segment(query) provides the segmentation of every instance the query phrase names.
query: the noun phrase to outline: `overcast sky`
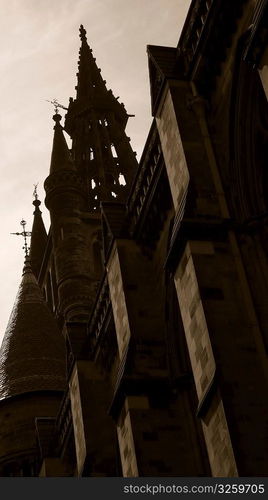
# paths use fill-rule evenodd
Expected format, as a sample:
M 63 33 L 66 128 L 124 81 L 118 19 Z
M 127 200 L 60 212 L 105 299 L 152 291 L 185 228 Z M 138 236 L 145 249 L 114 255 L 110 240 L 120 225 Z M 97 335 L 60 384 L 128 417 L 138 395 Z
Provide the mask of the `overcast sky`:
M 21 231 L 20 221 L 23 217 L 27 222 L 27 230 L 31 230 L 32 221 L 34 184 L 39 182 L 38 189 L 45 225 L 49 228 L 49 216 L 43 203 L 44 197 L 43 183 L 48 174 L 49 169 L 53 132 L 53 107 L 45 100 L 57 98 L 61 104 L 68 106 L 70 96 L 75 97 L 76 76 L 79 45 L 79 25 L 83 24 L 87 32 L 87 38 L 107 85 L 124 104 L 129 114 L 135 114 L 135 118 L 130 118 L 127 133 L 131 138 L 132 147 L 140 157 L 151 122 L 146 44 L 176 46 L 191 0 L 0 0 L 0 61 L 1 67 L 0 90 L 0 130 L 1 176 L 0 189 L 1 221 L 0 272 L 1 281 L 0 310 L 0 340 L 4 333 L 21 278 L 23 263 L 22 237 L 10 235 L 10 232 Z

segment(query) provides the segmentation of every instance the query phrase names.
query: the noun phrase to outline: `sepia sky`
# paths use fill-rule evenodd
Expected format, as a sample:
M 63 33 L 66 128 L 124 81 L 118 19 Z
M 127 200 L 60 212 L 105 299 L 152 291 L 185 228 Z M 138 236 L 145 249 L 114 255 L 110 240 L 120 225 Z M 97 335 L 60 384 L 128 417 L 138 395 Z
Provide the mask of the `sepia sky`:
M 131 144 L 139 159 L 151 122 L 148 72 L 146 49 L 147 44 L 176 46 L 191 0 L 0 0 L 0 63 L 1 67 L 0 90 L 0 140 L 1 162 L 0 202 L 1 224 L 0 268 L 1 287 L 0 304 L 0 342 L 4 333 L 21 278 L 24 257 L 22 237 L 10 235 L 11 232 L 23 231 L 20 222 L 23 217 L 27 222 L 26 230 L 31 231 L 33 208 L 32 204 L 34 184 L 38 183 L 38 192 L 42 203 L 41 208 L 47 229 L 49 225 L 49 216 L 43 203 L 44 199 L 43 183 L 48 174 L 49 169 L 53 132 L 53 106 L 45 101 L 56 99 L 67 108 L 70 96 L 75 97 L 75 92 L 78 52 L 80 46 L 79 25 L 83 24 L 87 32 L 87 39 L 108 86 L 125 106 L 129 114 L 135 114 L 135 118 L 130 118 L 127 133 L 131 138 Z

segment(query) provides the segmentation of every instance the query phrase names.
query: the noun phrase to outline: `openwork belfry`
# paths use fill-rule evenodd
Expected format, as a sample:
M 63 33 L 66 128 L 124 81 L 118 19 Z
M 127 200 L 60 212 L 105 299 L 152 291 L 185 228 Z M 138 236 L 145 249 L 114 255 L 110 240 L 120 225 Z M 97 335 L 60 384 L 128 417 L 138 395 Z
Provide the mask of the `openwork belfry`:
M 68 109 L 55 102 L 54 133 L 49 172 L 44 184 L 51 225 L 47 235 L 35 188 L 32 230 L 15 233 L 25 238 L 25 261 L 21 283 L 0 351 L 0 475 L 40 477 L 169 476 L 262 477 L 268 475 L 268 307 L 267 217 L 268 209 L 267 173 L 268 87 L 268 8 L 265 0 L 193 0 L 177 47 L 147 46 L 153 119 L 139 164 L 125 131 L 129 115 L 124 106 L 107 86 L 90 48 L 84 27 L 80 26 L 80 48 L 75 98 L 70 98 Z M 66 134 L 71 138 L 72 148 L 67 147 Z M 31 236 L 30 249 L 26 239 Z

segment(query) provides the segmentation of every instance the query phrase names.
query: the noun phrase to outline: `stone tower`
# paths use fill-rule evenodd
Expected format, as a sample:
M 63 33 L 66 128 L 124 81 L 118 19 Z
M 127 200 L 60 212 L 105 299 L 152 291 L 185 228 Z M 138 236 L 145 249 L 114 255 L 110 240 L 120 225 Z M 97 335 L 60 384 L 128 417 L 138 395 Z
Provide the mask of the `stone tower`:
M 111 91 L 107 90 L 86 39 L 86 33 L 82 25 L 80 29 L 81 43 L 76 100 L 71 99 L 65 122 L 65 130 L 72 138 L 72 150 L 69 151 L 60 122 L 61 116 L 57 114 L 52 118 L 56 121 L 49 177 L 45 180 L 46 204 L 51 214 L 51 228 L 59 299 L 61 312 L 66 320 L 81 318 L 88 318 L 93 304 L 97 286 L 102 270 L 100 246 L 100 202 L 116 201 L 121 202 L 125 199 L 133 176 L 137 168 L 137 161 L 124 131 L 128 117 L 123 105 L 118 103 Z

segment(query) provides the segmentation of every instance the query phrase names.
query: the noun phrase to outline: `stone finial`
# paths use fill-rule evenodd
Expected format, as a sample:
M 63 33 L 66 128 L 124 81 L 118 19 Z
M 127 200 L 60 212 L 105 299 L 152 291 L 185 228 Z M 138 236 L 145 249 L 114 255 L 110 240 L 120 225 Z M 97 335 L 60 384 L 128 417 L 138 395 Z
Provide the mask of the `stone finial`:
M 84 41 L 87 42 L 86 31 L 84 28 L 85 27 L 81 24 L 79 29 L 80 33 L 80 35 L 79 35 L 82 42 Z

